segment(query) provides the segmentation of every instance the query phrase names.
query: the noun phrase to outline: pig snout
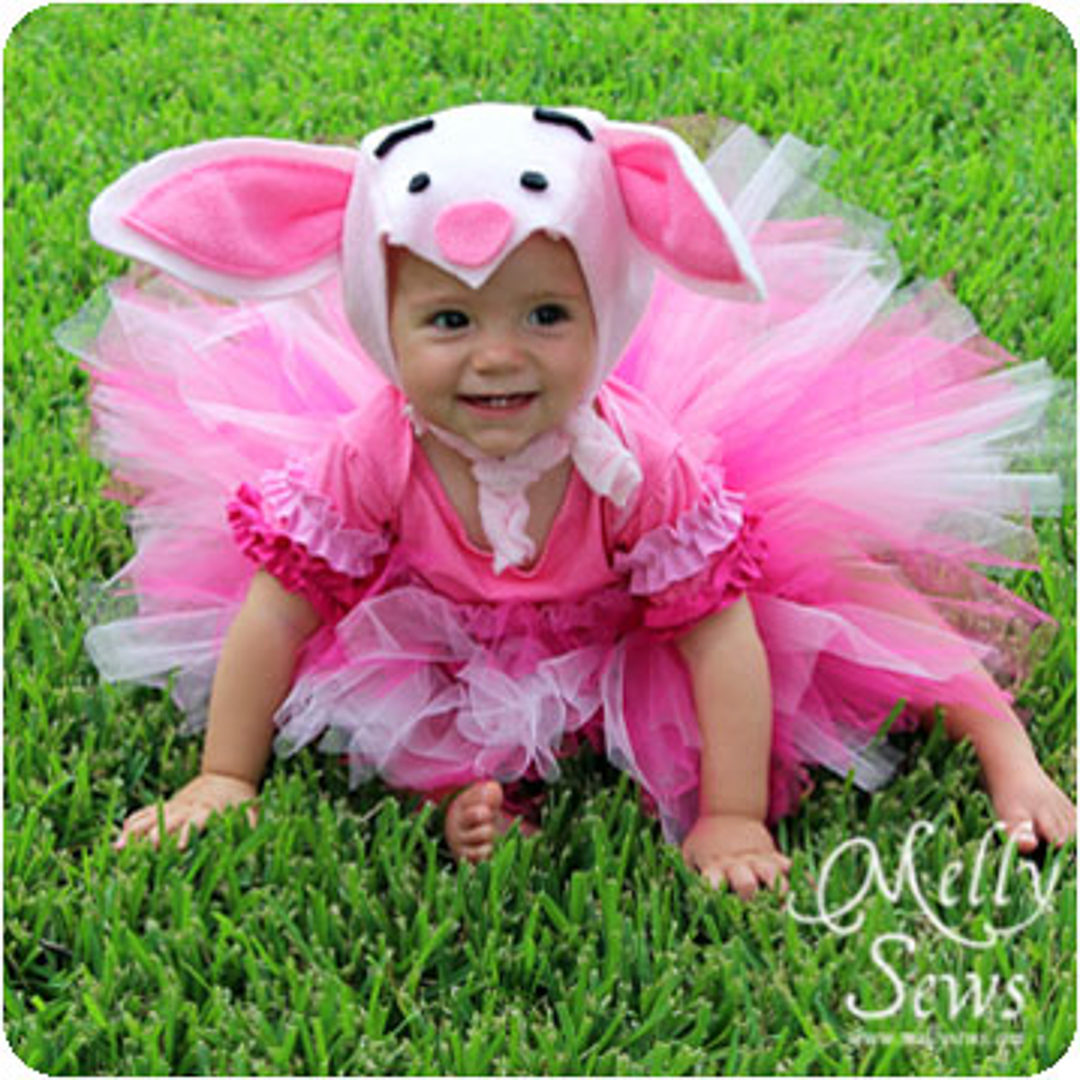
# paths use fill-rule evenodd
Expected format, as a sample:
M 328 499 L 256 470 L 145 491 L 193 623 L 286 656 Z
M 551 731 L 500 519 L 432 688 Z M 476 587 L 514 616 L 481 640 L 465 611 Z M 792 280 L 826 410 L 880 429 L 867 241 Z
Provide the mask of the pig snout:
M 443 257 L 449 262 L 462 267 L 475 268 L 488 264 L 500 254 L 512 234 L 514 221 L 511 214 L 500 205 L 490 201 L 460 204 L 446 209 L 439 216 L 434 227 L 435 240 Z

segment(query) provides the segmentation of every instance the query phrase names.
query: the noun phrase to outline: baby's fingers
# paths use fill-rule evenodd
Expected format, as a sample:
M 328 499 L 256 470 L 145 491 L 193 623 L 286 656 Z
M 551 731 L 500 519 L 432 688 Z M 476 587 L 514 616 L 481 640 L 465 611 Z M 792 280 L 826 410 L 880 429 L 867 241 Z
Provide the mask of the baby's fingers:
M 197 830 L 201 829 L 209 815 L 207 814 L 196 814 L 183 822 L 179 827 L 177 831 L 177 846 L 180 851 L 185 850 L 188 846 L 192 833 Z
M 155 847 L 159 846 L 163 836 L 170 835 L 184 829 L 184 825 L 199 815 L 189 807 L 168 803 L 147 806 L 133 814 L 125 821 L 120 836 L 113 844 L 116 849 L 123 849 L 132 840 L 145 840 Z
M 200 806 L 189 810 L 187 817 L 178 826 L 178 848 L 182 851 L 186 849 L 194 832 L 202 829 L 210 818 L 224 812 L 222 808 L 207 806 Z M 257 807 L 253 804 L 248 804 L 245 808 L 245 815 L 249 826 L 253 828 L 257 825 L 258 817 Z M 169 828 L 169 832 L 177 831 Z
M 124 821 L 119 835 L 113 845 L 116 850 L 123 849 L 131 840 L 146 838 L 156 825 L 161 808 L 157 805 L 150 805 L 132 814 Z
M 218 807 L 208 804 L 174 800 L 162 805 L 147 806 L 133 814 L 125 822 L 119 836 L 112 846 L 121 851 L 131 840 L 145 840 L 155 847 L 159 846 L 163 836 L 176 835 L 178 850 L 185 850 L 189 844 L 193 834 L 204 826 L 211 816 L 221 811 Z M 250 826 L 254 828 L 259 817 L 256 804 L 249 804 L 246 808 L 246 817 Z
M 779 855 L 755 861 L 753 865 L 755 874 L 758 880 L 768 889 L 778 889 L 781 894 L 786 893 L 788 886 L 787 876 L 792 862 L 786 856 Z
M 758 889 L 758 878 L 752 867 L 746 864 L 740 864 L 729 865 L 726 871 L 726 877 L 729 885 L 743 901 L 751 899 Z
M 788 888 L 786 874 L 791 862 L 779 854 L 774 858 L 766 857 L 741 861 L 725 861 L 717 863 L 709 863 L 701 867 L 701 872 L 714 888 L 721 888 L 726 884 L 743 900 L 750 900 L 760 888 L 777 889 L 782 893 Z
M 150 821 L 142 827 L 141 833 L 154 847 L 158 847 L 165 836 L 179 834 L 185 839 L 181 847 L 186 846 L 187 838 L 191 825 L 199 826 L 199 813 L 186 806 L 168 803 L 161 807 L 147 808 L 152 811 Z

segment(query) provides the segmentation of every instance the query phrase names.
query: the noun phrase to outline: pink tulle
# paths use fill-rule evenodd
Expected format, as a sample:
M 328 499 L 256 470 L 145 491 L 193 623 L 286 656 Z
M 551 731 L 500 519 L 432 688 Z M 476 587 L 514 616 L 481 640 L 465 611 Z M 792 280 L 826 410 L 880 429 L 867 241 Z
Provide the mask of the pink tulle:
M 677 648 L 640 629 L 640 607 L 622 589 L 563 604 L 475 605 L 453 603 L 416 584 L 402 584 L 360 604 L 336 626 L 336 641 L 346 661 L 302 674 L 280 712 L 279 750 L 292 753 L 318 739 L 325 750 L 347 755 L 356 781 L 377 774 L 399 788 L 440 791 L 491 776 L 507 783 L 534 776 L 554 781 L 564 740 L 598 725 L 609 756 L 641 782 L 655 801 L 669 836 L 680 835 L 692 823 L 698 748 L 693 702 Z
M 770 292 L 766 303 L 716 300 L 663 278 L 616 375 L 665 416 L 706 466 L 722 471 L 724 487 L 704 484 L 702 501 L 598 564 L 610 577 L 584 594 L 508 602 L 465 602 L 433 587 L 389 534 L 349 528 L 290 462 L 316 455 L 341 418 L 380 392 L 386 382 L 351 339 L 334 279 L 287 301 L 221 304 L 158 275 L 136 274 L 111 289 L 109 303 L 66 331 L 66 340 L 92 371 L 97 450 L 131 493 L 136 553 L 115 584 L 135 599 L 134 610 L 92 628 L 87 642 L 105 677 L 174 684 L 193 724 L 203 714 L 222 637 L 258 565 L 309 597 L 330 624 L 306 646 L 291 694 L 278 716 L 281 751 L 314 743 L 349 757 L 357 779 L 375 774 L 412 790 L 441 790 L 482 777 L 552 779 L 568 741 L 594 737 L 656 804 L 669 839 L 681 837 L 696 814 L 699 740 L 689 679 L 674 636 L 745 594 L 767 649 L 775 709 L 769 814 L 774 818 L 794 809 L 812 768 L 824 765 L 873 788 L 890 774 L 874 737 L 900 704 L 899 728 L 939 702 L 961 702 L 1002 717 L 1028 669 L 1032 637 L 1047 620 L 991 576 L 1032 558 L 1031 515 L 1055 511 L 1060 489 L 1049 468 L 1016 471 L 1017 457 L 1039 458 L 1041 416 L 1056 389 L 1043 364 L 1018 365 L 980 336 L 969 315 L 939 286 L 898 291 L 899 272 L 879 224 L 828 199 L 809 178 L 818 153 L 789 138 L 772 147 L 740 128 L 718 150 L 709 168 L 749 240 Z

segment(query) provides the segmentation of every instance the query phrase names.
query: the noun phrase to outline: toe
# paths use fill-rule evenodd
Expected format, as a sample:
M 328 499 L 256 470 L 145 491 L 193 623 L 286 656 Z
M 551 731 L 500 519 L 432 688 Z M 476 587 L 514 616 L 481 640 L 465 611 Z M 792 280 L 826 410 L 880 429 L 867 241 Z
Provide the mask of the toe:
M 480 830 L 489 828 L 493 829 L 495 821 L 495 811 L 485 803 L 480 803 L 464 807 L 459 818 L 462 828 L 468 831 Z
M 1034 822 L 1030 818 L 1025 817 L 1017 819 L 1003 821 L 1006 834 L 1016 846 L 1018 851 L 1026 854 L 1035 850 L 1039 842 Z
M 503 789 L 501 784 L 496 781 L 486 781 L 474 786 L 477 800 L 493 814 L 501 808 L 503 801 Z
M 475 864 L 489 859 L 493 853 L 493 844 L 489 842 L 484 843 L 470 844 L 463 848 L 462 855 L 468 861 Z
M 496 816 L 503 799 L 502 786 L 496 781 L 487 781 L 474 784 L 462 791 L 451 803 L 447 811 L 445 826 L 446 839 L 454 855 L 472 862 L 480 861 L 490 855 L 491 844 L 496 834 Z
M 462 829 L 458 832 L 459 843 L 463 846 L 470 847 L 483 844 L 490 844 L 495 838 L 496 832 L 493 822 L 489 822 Z
M 1063 810 L 1055 807 L 1039 817 L 1039 830 L 1049 843 L 1060 846 L 1067 842 L 1075 833 L 1075 821 L 1070 810 Z

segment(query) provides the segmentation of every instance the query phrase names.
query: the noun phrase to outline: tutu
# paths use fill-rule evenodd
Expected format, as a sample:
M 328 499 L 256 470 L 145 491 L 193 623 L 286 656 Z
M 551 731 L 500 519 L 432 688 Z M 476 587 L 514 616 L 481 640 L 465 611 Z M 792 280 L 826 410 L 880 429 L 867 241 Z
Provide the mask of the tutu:
M 610 382 L 614 399 L 646 403 L 674 428 L 717 485 L 707 502 L 592 572 L 584 555 L 576 587 L 553 595 L 523 576 L 497 596 L 470 596 L 423 565 L 420 543 L 344 526 L 333 506 L 297 481 L 297 462 L 319 455 L 330 433 L 393 390 L 350 332 L 335 277 L 283 300 L 220 301 L 156 271 L 135 270 L 63 331 L 63 341 L 91 371 L 95 447 L 130 506 L 135 555 L 114 581 L 86 644 L 104 678 L 170 687 L 192 730 L 203 723 L 218 651 L 258 564 L 312 597 L 326 624 L 304 648 L 292 691 L 277 715 L 281 753 L 312 744 L 349 758 L 356 781 L 378 774 L 395 787 L 432 792 L 480 778 L 552 780 L 567 744 L 588 734 L 656 802 L 667 838 L 679 840 L 696 817 L 699 740 L 688 676 L 674 641 L 695 619 L 746 593 L 769 657 L 774 709 L 770 818 L 792 812 L 814 766 L 825 766 L 872 788 L 888 778 L 891 759 L 876 737 L 887 719 L 899 730 L 939 702 L 964 703 L 1003 717 L 1027 667 L 1032 634 L 1047 618 L 1003 587 L 999 570 L 1022 566 L 1033 552 L 1029 518 L 1057 510 L 1061 491 L 1052 473 L 1012 471 L 1016 457 L 1037 451 L 1039 422 L 1056 388 L 1044 364 L 1017 365 L 982 337 L 968 314 L 938 285 L 899 288 L 900 272 L 881 225 L 831 199 L 817 185 L 821 153 L 787 136 L 774 146 L 738 127 L 709 159 L 707 168 L 748 240 L 769 292 L 764 303 L 705 296 L 659 274 L 647 311 Z M 562 514 L 587 513 L 583 490 Z M 552 564 L 579 556 L 569 550 L 544 553 Z M 266 522 L 289 522 L 290 544 Z M 646 595 L 664 590 L 664 605 L 649 605 Z

